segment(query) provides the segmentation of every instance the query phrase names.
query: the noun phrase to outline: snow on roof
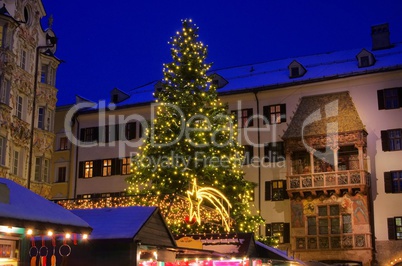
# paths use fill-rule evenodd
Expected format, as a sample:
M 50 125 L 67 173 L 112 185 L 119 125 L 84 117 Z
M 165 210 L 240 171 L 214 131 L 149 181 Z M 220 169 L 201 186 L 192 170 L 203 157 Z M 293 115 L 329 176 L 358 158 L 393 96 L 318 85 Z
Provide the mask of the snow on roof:
M 130 207 L 107 208 L 91 209 L 78 209 L 70 211 L 88 222 L 93 229 L 91 235 L 91 239 L 133 239 L 147 221 L 156 210 L 156 207 L 136 206 L 132 206 Z
M 223 87 L 218 89 L 218 94 L 232 94 L 255 89 L 269 89 L 295 85 L 301 83 L 315 82 L 321 80 L 365 74 L 386 71 L 392 69 L 402 69 L 402 43 L 398 43 L 387 49 L 371 51 L 371 49 L 365 49 L 374 55 L 375 61 L 374 65 L 366 67 L 359 67 L 358 61 L 356 57 L 362 50 L 363 48 L 319 54 L 290 58 L 259 63 L 213 70 L 209 71 L 209 75 L 217 74 L 229 82 Z M 118 107 L 134 105 L 148 104 L 155 101 L 153 94 L 156 84 L 161 81 L 157 80 L 126 92 L 131 96 L 127 99 L 117 104 Z M 302 77 L 293 78 L 289 77 L 289 65 L 296 60 L 306 69 L 306 73 Z
M 0 178 L 0 185 L 4 187 L 2 193 L 7 194 L 9 191 L 9 198 L 6 199 L 0 202 L 0 217 L 5 220 L 17 220 L 23 223 L 30 224 L 39 222 L 39 223 L 56 225 L 61 228 L 66 227 L 77 227 L 85 229 L 88 234 L 91 229 L 88 223 L 61 206 L 46 199 L 9 179 L 4 178 Z M 7 193 L 3 191 L 8 189 Z

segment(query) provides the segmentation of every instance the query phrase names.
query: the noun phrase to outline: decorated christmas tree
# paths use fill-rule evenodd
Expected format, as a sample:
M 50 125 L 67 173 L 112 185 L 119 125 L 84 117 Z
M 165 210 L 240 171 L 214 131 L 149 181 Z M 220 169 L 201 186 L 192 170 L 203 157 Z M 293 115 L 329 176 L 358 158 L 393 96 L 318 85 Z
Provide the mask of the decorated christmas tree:
M 160 207 L 172 232 L 178 234 L 191 233 L 254 232 L 263 221 L 259 215 L 252 215 L 250 209 L 255 184 L 244 180 L 242 167 L 243 155 L 243 147 L 237 142 L 237 126 L 228 111 L 228 107 L 219 100 L 216 86 L 207 73 L 212 64 L 206 63 L 207 47 L 198 40 L 198 27 L 189 19 L 182 21 L 182 29 L 170 40 L 172 62 L 164 65 L 164 78 L 159 89 L 154 92 L 156 103 L 152 105 L 153 115 L 146 131 L 146 139 L 137 156 L 133 158 L 132 174 L 127 180 L 129 184 L 128 193 L 138 196 L 138 204 L 153 205 Z

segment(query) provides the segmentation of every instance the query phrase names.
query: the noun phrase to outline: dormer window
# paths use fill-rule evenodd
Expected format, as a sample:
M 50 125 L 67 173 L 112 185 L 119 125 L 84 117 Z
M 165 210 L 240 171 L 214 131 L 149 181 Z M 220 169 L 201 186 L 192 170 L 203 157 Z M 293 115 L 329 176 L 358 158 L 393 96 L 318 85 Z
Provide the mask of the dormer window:
M 227 83 L 228 85 L 228 81 L 218 74 L 215 73 L 210 76 L 210 77 L 212 80 L 212 82 L 211 83 L 218 88 L 218 89 L 224 87 Z
M 365 49 L 363 49 L 356 57 L 358 61 L 358 67 L 360 68 L 364 67 L 368 67 L 374 65 L 375 61 L 374 55 L 370 52 Z
M 111 92 L 111 102 L 116 103 L 122 102 L 130 97 L 130 95 L 117 88 L 114 88 Z
M 158 93 L 162 91 L 163 87 L 163 85 L 161 81 L 159 81 L 154 85 L 154 89 L 156 93 Z
M 304 68 L 302 64 L 301 64 L 295 60 L 288 66 L 289 72 L 289 77 L 292 78 L 296 78 L 301 77 L 307 72 L 305 68 Z

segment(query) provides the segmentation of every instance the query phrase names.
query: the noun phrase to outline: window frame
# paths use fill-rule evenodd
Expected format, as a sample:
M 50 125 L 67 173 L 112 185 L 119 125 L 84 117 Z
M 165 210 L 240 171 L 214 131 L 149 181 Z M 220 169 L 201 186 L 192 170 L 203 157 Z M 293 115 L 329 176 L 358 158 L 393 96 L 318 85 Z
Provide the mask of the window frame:
M 264 146 L 264 162 L 268 162 L 273 163 L 285 161 L 286 158 L 285 157 L 284 142 L 282 141 L 278 141 L 280 142 L 273 142 L 265 143 Z
M 381 135 L 382 151 L 398 151 L 402 150 L 402 128 L 396 128 L 395 129 L 381 130 Z
M 11 173 L 16 176 L 20 175 L 19 174 L 20 157 L 20 151 L 16 150 L 13 151 L 12 160 L 13 160 L 12 165 L 12 169 Z
M 17 118 L 21 119 L 22 121 L 23 117 L 23 109 L 24 101 L 24 97 L 20 96 L 22 95 L 17 95 L 16 108 L 16 114 Z
M 123 157 L 121 160 L 121 169 L 120 173 L 123 175 L 127 175 L 131 173 L 131 157 Z
M 402 107 L 402 87 L 396 87 L 392 88 L 387 88 L 380 90 L 377 91 L 378 109 L 381 110 L 388 110 L 397 109 Z M 393 96 L 391 95 L 387 95 L 387 93 L 391 93 L 393 92 L 396 94 Z M 395 102 L 390 101 L 392 102 L 387 101 L 387 99 L 392 99 L 393 97 Z
M 263 124 L 267 124 L 266 121 L 268 121 L 268 124 L 274 125 L 272 124 L 278 124 L 285 123 L 286 121 L 286 104 L 272 104 L 274 105 L 269 105 L 263 106 L 263 111 L 264 119 Z M 275 121 L 272 121 L 272 115 L 274 114 L 276 118 Z M 279 117 L 279 121 L 277 121 L 278 119 Z M 274 110 L 272 109 L 273 107 L 274 109 Z M 279 115 L 279 116 L 276 115 L 280 114 Z
M 69 148 L 68 143 L 69 145 L 68 138 L 65 136 L 61 137 L 59 139 L 59 150 L 68 150 Z
M 102 176 L 111 176 L 113 174 L 112 170 L 113 164 L 113 160 L 111 159 L 103 159 L 102 162 Z
M 254 123 L 253 122 L 253 108 L 242 108 L 244 109 L 233 110 L 232 109 L 231 114 L 234 115 L 236 121 L 239 128 L 244 128 L 253 127 Z M 240 113 L 240 117 L 239 115 Z
M 67 182 L 67 167 L 65 166 L 59 166 L 61 167 L 57 167 L 57 176 L 56 183 L 63 183 Z

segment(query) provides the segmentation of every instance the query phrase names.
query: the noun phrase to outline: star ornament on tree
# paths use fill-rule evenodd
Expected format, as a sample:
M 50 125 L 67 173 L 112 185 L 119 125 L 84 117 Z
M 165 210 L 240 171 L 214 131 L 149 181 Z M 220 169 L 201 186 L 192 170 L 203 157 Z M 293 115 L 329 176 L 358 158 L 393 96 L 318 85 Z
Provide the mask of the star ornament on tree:
M 192 188 L 186 192 L 190 205 L 189 216 L 185 219 L 187 224 L 192 224 L 196 222 L 201 225 L 201 218 L 200 211 L 202 203 L 206 200 L 214 206 L 216 211 L 220 214 L 222 220 L 222 224 L 227 232 L 231 231 L 230 230 L 230 209 L 232 206 L 227 198 L 218 190 L 214 188 L 210 187 L 197 187 L 197 178 L 194 178 L 192 184 Z M 194 207 L 194 201 L 197 204 Z M 226 208 L 224 203 L 226 203 L 227 209 Z

